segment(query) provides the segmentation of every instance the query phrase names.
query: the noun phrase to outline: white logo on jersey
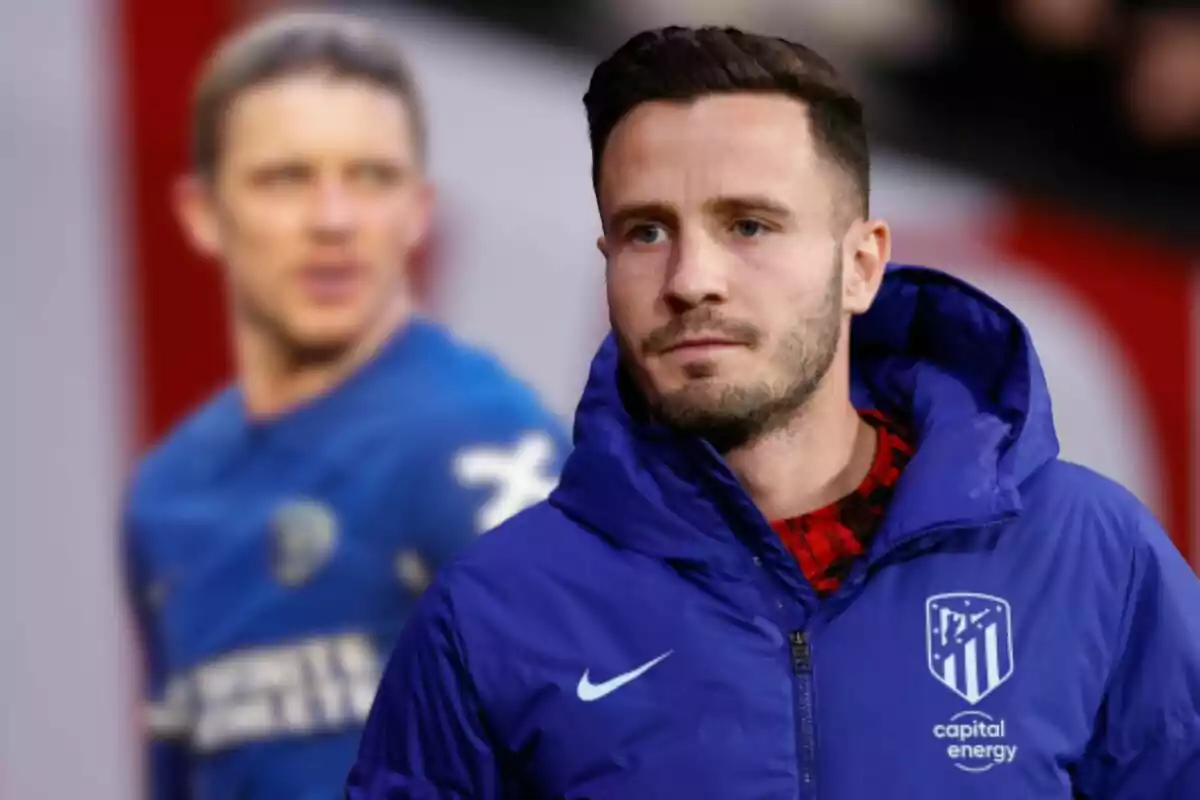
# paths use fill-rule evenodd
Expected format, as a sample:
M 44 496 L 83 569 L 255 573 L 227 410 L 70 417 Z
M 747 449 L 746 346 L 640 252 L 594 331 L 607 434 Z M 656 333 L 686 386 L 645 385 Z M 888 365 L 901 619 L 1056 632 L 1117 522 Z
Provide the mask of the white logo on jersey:
M 459 452 L 455 460 L 454 469 L 458 481 L 465 486 L 493 486 L 494 491 L 490 499 L 480 507 L 476 516 L 476 526 L 479 533 L 492 529 L 517 513 L 547 498 L 556 484 L 556 479 L 548 474 L 554 453 L 554 445 L 550 437 L 542 431 L 524 435 L 511 450 L 487 446 L 471 447 Z
M 185 738 L 197 752 L 208 753 L 249 742 L 325 733 L 362 725 L 366 720 L 380 680 L 382 663 L 369 637 L 358 634 L 341 634 L 277 646 L 229 653 L 202 664 L 171 681 L 162 704 L 149 708 L 149 724 L 155 736 Z

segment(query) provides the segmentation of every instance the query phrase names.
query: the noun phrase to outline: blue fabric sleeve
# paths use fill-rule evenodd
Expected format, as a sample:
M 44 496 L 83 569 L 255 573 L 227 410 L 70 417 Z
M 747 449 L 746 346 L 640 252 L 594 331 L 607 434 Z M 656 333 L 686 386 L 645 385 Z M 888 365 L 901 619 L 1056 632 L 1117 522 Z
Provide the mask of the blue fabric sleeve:
M 145 791 L 149 800 L 186 800 L 190 797 L 189 784 L 189 758 L 183 723 L 183 698 L 171 692 L 151 603 L 153 580 L 138 550 L 136 533 L 127 513 L 121 532 L 121 552 L 126 596 L 132 615 L 141 655 L 145 749 Z
M 450 605 L 440 583 L 423 596 L 416 612 L 410 619 L 387 666 L 346 785 L 345 800 L 492 800 L 504 796 L 498 759 L 487 733 L 476 693 L 463 661 Z
M 1077 787 L 1090 800 L 1193 800 L 1200 797 L 1200 581 L 1156 521 L 1143 509 L 1139 515 L 1119 648 L 1091 747 L 1078 774 Z

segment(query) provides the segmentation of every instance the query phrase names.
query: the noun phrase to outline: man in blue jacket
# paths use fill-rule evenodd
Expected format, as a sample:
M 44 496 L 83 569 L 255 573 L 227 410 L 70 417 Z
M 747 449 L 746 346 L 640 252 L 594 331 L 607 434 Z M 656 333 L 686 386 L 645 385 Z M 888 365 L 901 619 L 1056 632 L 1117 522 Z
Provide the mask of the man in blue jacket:
M 389 664 L 348 783 L 349 798 L 800 798 L 1190 799 L 1200 797 L 1200 584 L 1153 518 L 1126 490 L 1059 458 L 1047 388 L 1028 331 L 1001 304 L 942 272 L 889 266 L 890 230 L 868 216 L 868 156 L 860 106 L 824 59 L 800 45 L 732 30 L 670 28 L 637 35 L 596 70 L 586 96 L 613 333 L 597 354 L 575 423 L 576 447 L 552 496 L 465 550 L 427 592 Z

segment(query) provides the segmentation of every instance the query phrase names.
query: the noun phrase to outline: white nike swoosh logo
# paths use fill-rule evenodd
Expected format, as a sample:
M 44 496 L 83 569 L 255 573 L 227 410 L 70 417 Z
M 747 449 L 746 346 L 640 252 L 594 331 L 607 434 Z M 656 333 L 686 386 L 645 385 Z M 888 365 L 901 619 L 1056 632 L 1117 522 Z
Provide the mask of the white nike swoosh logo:
M 639 677 L 672 654 L 673 651 L 669 651 L 654 659 L 628 672 L 622 674 L 602 683 L 596 684 L 591 683 L 589 677 L 590 670 L 585 671 L 579 682 L 577 689 L 577 694 L 580 700 L 587 702 L 598 700 L 608 695 Z

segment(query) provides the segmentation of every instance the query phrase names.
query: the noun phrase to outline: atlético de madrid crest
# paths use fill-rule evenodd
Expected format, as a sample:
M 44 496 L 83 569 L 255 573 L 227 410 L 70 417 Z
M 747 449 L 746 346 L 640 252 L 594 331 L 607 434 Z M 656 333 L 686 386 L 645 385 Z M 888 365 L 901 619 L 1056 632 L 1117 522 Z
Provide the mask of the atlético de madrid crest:
M 329 558 L 333 550 L 337 534 L 337 520 L 331 509 L 318 501 L 303 499 L 287 502 L 278 509 L 272 518 L 271 557 L 271 568 L 277 580 L 286 586 L 295 586 L 306 582 Z
M 958 592 L 935 595 L 928 598 L 926 605 L 926 626 L 928 667 L 936 679 L 972 705 L 978 703 L 1010 678 L 1014 669 L 1011 607 L 1003 598 L 978 593 Z

